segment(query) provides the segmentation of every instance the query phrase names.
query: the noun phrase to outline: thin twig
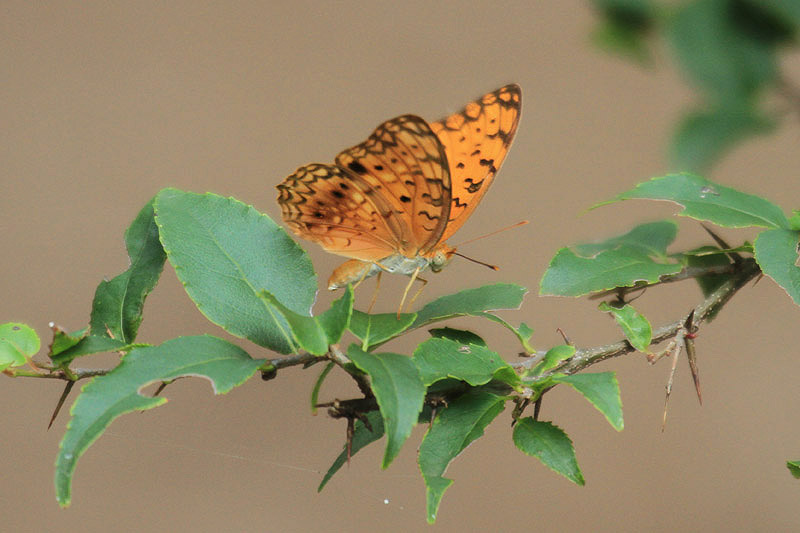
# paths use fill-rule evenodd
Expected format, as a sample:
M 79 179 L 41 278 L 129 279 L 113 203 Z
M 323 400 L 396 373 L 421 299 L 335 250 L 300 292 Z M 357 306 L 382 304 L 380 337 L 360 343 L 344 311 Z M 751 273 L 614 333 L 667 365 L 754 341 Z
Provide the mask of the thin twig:
M 686 267 L 674 274 L 669 274 L 661 276 L 659 281 L 648 283 L 639 283 L 629 287 L 619 287 L 592 294 L 589 298 L 594 299 L 603 298 L 610 295 L 624 296 L 629 293 L 651 287 L 659 285 L 712 275 L 731 274 L 739 270 L 739 266 L 735 264 L 730 264 L 726 265 L 716 265 L 700 267 Z
M 743 261 L 733 276 L 723 284 L 694 309 L 694 325 L 698 326 L 708 318 L 720 310 L 735 293 L 750 281 L 759 275 L 760 271 L 754 259 L 748 258 Z M 611 344 L 590 348 L 578 349 L 572 357 L 564 361 L 557 367 L 537 377 L 537 380 L 545 378 L 555 373 L 573 374 L 601 361 L 636 351 L 626 339 Z M 679 330 L 684 327 L 685 318 L 655 329 L 652 338 L 651 345 L 656 344 L 675 337 Z M 531 369 L 538 361 L 538 356 L 509 364 L 517 369 Z
M 367 398 L 371 398 L 373 395 L 371 388 L 369 379 L 367 375 L 357 370 L 354 371 L 348 367 L 351 363 L 348 357 L 341 351 L 337 345 L 331 345 L 328 354 L 328 358 L 347 372 L 356 382 L 363 395 Z

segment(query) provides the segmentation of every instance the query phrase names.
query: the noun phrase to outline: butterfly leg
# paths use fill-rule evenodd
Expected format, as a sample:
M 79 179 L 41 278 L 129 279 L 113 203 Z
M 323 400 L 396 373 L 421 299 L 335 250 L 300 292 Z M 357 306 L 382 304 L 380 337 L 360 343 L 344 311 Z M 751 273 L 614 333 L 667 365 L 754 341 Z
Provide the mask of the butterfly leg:
M 408 306 L 409 308 L 413 305 L 415 301 L 419 296 L 428 282 L 427 280 L 421 277 L 417 276 L 417 280 L 421 282 L 422 284 L 410 301 L 409 300 Z
M 364 269 L 363 273 L 362 274 L 358 280 L 353 286 L 353 290 L 355 291 L 360 284 L 367 278 L 367 275 L 369 271 L 369 269 Z M 378 274 L 379 276 L 382 272 L 381 270 Z
M 415 280 L 416 280 L 421 269 L 421 267 L 417 267 L 411 276 L 411 279 L 409 283 L 406 287 L 403 294 L 397 313 L 397 318 L 399 319 L 402 310 L 407 296 L 410 289 Z
M 382 270 L 378 272 L 376 280 L 376 284 L 372 298 L 370 304 L 368 308 L 367 314 L 371 314 L 373 307 L 376 302 L 380 286 L 383 271 Z

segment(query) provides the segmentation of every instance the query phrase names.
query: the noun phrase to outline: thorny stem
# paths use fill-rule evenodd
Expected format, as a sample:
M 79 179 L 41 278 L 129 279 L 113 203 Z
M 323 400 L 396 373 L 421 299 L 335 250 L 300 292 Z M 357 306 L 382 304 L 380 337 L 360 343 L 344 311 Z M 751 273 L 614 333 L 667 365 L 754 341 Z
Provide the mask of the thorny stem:
M 754 259 L 748 259 L 743 262 L 737 273 L 723 284 L 702 302 L 694 308 L 694 323 L 696 327 L 720 310 L 735 293 L 758 275 L 760 271 Z M 560 365 L 541 376 L 537 376 L 537 380 L 545 378 L 555 373 L 572 374 L 576 373 L 587 367 L 607 359 L 624 355 L 636 351 L 626 339 L 610 344 L 589 348 L 578 349 L 572 357 L 564 361 Z M 652 336 L 651 345 L 673 338 L 681 331 L 684 326 L 685 316 L 679 320 L 655 329 Z M 510 363 L 517 369 L 528 369 L 533 367 L 542 359 L 539 355 L 520 362 Z
M 698 326 L 721 309 L 736 292 L 761 273 L 754 259 L 746 259 L 736 267 L 733 276 L 719 287 L 694 309 L 694 326 Z M 348 368 L 350 361 L 337 345 L 332 345 L 329 352 L 323 356 L 317 356 L 307 353 L 303 353 L 266 360 L 263 368 L 270 372 L 293 366 L 308 365 L 321 360 L 329 360 L 341 367 L 351 375 L 366 398 L 371 398 L 372 394 L 367 376 Z M 537 376 L 537 381 L 556 373 L 573 374 L 604 360 L 624 355 L 636 351 L 626 339 L 610 344 L 589 348 L 578 349 L 573 356 L 541 376 Z M 105 375 L 111 369 L 91 369 L 75 368 L 65 372 L 63 368 L 44 365 L 39 365 L 42 371 L 37 372 L 18 369 L 9 369 L 4 372 L 13 377 L 28 377 L 57 379 L 73 381 Z M 684 326 L 685 316 L 675 322 L 656 328 L 653 332 L 651 344 L 658 344 L 666 340 L 674 338 Z M 522 361 L 510 363 L 517 370 L 531 369 L 545 356 L 542 351 Z

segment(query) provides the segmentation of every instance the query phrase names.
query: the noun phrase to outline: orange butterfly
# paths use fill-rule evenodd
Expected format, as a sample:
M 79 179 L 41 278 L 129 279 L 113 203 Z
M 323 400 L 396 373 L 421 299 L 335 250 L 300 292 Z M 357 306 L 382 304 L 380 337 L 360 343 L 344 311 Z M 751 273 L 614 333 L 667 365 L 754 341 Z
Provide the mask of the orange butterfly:
M 386 271 L 412 276 L 405 293 L 421 271 L 427 267 L 438 273 L 457 251 L 444 242 L 463 225 L 484 195 L 505 158 L 517 129 L 521 110 L 521 88 L 514 83 L 493 91 L 468 104 L 459 112 L 430 124 L 418 116 L 403 115 L 382 123 L 366 141 L 340 153 L 333 164 L 311 164 L 301 167 L 277 186 L 283 219 L 296 235 L 320 244 L 326 251 L 352 258 L 333 271 L 327 287 L 334 290 Z

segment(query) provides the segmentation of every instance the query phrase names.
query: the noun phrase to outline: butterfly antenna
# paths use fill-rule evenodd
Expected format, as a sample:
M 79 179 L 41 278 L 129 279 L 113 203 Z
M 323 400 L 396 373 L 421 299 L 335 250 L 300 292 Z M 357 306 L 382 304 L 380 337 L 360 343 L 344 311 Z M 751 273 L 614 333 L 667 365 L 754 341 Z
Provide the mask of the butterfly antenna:
M 523 220 L 511 225 L 469 240 L 460 243 L 454 246 L 458 247 L 474 242 L 481 239 L 495 235 L 504 231 L 512 229 L 529 223 L 529 220 Z M 460 255 L 459 253 L 455 255 Z
M 472 258 L 462 254 L 458 252 L 454 252 L 454 255 L 464 258 L 470 261 L 481 265 L 489 268 L 495 271 L 496 271 L 500 270 L 498 266 L 489 264 Z

